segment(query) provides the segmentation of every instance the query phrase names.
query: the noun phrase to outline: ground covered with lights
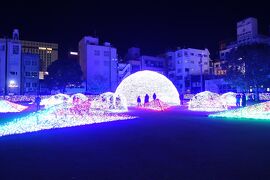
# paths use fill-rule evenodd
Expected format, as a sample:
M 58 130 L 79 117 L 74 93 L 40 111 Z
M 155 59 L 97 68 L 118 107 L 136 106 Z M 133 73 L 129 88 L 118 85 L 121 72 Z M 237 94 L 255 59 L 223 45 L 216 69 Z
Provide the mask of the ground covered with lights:
M 270 175 L 270 142 L 270 122 L 264 121 L 244 121 L 235 119 L 207 118 L 209 113 L 187 111 L 187 108 L 179 107 L 159 112 L 133 108 L 126 115 L 137 118 L 131 120 L 107 122 L 88 125 L 57 129 L 53 129 L 2 137 L 0 139 L 0 179 L 108 179 L 156 179 L 216 179 L 220 180 L 231 179 L 268 179 Z M 0 115 L 1 120 L 13 115 L 13 113 Z

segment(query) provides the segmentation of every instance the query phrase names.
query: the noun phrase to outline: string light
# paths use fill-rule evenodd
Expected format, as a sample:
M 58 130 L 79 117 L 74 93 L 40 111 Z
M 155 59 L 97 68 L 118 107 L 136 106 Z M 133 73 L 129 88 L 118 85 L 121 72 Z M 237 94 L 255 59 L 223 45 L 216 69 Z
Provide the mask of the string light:
M 168 109 L 169 108 L 171 107 L 167 104 L 158 99 L 151 101 L 150 102 L 145 104 L 141 106 L 138 106 L 139 109 L 147 109 L 157 111 L 163 111 Z
M 13 103 L 6 100 L 0 100 L 0 111 L 1 113 L 14 112 L 20 112 L 28 108 L 25 106 Z
M 111 121 L 131 119 L 135 118 L 135 117 L 124 114 L 117 113 L 117 114 L 101 110 L 95 110 L 90 108 L 91 106 L 90 100 L 80 103 L 76 104 L 68 103 L 67 102 L 57 105 L 51 107 L 37 112 L 34 112 L 24 117 L 18 118 L 0 125 L 0 136 L 25 133 L 28 132 L 32 132 L 47 129 L 51 129 L 67 127 L 77 126 L 89 124 L 107 122 Z
M 111 92 L 107 92 L 98 96 L 94 99 L 92 103 L 91 108 L 96 109 L 100 109 L 105 111 L 120 112 L 127 112 L 128 110 L 127 103 L 125 97 L 119 94 L 117 95 Z
M 270 118 L 270 101 L 262 103 L 261 103 L 246 107 L 232 110 L 227 111 L 214 114 L 209 115 L 209 117 L 217 117 L 236 118 L 240 118 L 259 119 L 265 119 L 269 120 Z
M 128 107 L 129 106 L 135 106 L 137 103 L 137 97 L 140 96 L 142 100 L 147 93 L 150 97 L 155 93 L 160 100 L 170 105 L 179 105 L 180 103 L 179 95 L 177 90 L 171 81 L 163 75 L 156 72 L 146 70 L 144 71 L 140 71 L 133 74 L 124 79 L 117 88 L 115 93 L 116 95 L 120 94 L 124 96 L 126 98 Z
M 236 106 L 236 96 L 237 94 L 233 92 L 228 92 L 223 94 L 220 96 L 220 97 L 224 105 L 231 106 Z
M 188 105 L 188 109 L 194 111 L 205 111 L 209 112 L 214 111 L 223 111 L 227 109 L 227 106 L 223 103 L 221 98 L 220 98 L 219 94 L 207 91 L 205 91 L 195 95 L 189 102 Z

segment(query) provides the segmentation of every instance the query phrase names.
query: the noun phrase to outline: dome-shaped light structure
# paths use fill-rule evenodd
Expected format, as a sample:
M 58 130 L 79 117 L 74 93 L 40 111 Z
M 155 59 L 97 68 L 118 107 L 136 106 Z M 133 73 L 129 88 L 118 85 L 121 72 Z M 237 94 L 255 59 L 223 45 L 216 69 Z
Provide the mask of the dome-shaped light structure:
M 121 94 L 126 98 L 128 106 L 133 106 L 137 104 L 137 97 L 140 96 L 141 98 L 142 103 L 144 102 L 144 98 L 147 93 L 150 97 L 149 101 L 152 101 L 152 95 L 155 93 L 158 99 L 159 99 L 165 103 L 171 105 L 180 105 L 179 94 L 172 82 L 163 75 L 156 72 L 146 70 L 144 71 L 140 71 L 133 74 L 124 79 L 117 88 L 115 94 Z
M 227 106 L 223 104 L 222 100 L 219 95 L 219 94 L 207 91 L 205 91 L 197 94 L 190 100 L 188 109 L 190 110 L 197 111 L 209 111 L 207 112 L 216 111 L 222 111 L 227 109 Z
M 46 108 L 47 108 L 57 105 L 67 102 L 71 102 L 70 97 L 68 95 L 59 93 L 59 94 L 54 95 L 46 99 L 43 99 L 40 104 L 40 105 L 44 105 L 45 107 Z
M 231 106 L 236 106 L 236 96 L 237 94 L 233 92 L 228 92 L 223 94 L 220 96 L 220 97 L 224 105 Z
M 125 112 L 128 110 L 127 105 L 126 98 L 123 96 L 119 94 L 117 94 L 117 95 L 111 92 L 107 92 L 102 94 L 97 97 L 92 101 L 91 106 L 92 109 L 96 109 L 105 111 L 120 112 Z
M 75 103 L 76 104 L 84 102 L 88 100 L 88 97 L 81 93 L 76 93 L 78 94 L 74 94 L 70 97 L 70 101 L 74 104 Z

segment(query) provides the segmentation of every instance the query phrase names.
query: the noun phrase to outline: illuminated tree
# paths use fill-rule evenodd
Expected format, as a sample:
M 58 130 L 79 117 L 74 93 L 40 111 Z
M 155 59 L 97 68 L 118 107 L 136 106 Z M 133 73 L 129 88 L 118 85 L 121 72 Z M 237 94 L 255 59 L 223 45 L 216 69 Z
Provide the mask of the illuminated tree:
M 260 101 L 259 100 L 259 88 L 269 82 L 270 68 L 270 46 L 266 44 L 252 44 L 240 46 L 231 50 L 227 57 L 227 61 L 224 65 L 227 70 L 227 75 L 224 79 L 229 82 L 234 86 L 245 91 L 249 90 L 250 86 L 255 89 L 256 95 L 256 100 Z

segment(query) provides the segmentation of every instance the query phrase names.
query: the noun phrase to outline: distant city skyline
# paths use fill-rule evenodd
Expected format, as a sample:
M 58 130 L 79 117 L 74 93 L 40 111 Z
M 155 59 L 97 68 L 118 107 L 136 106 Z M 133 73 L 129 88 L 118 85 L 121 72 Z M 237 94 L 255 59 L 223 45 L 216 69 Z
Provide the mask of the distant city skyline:
M 59 43 L 59 57 L 66 58 L 69 51 L 77 51 L 79 40 L 83 37 L 89 35 L 96 35 L 100 38 L 101 42 L 107 41 L 117 48 L 120 56 L 124 56 L 128 48 L 133 46 L 140 47 L 144 54 L 155 55 L 176 47 L 197 48 L 209 48 L 212 58 L 218 55 L 218 42 L 224 40 L 236 40 L 236 23 L 240 20 L 249 17 L 254 17 L 258 19 L 259 29 L 260 33 L 268 35 L 269 31 L 270 18 L 268 14 L 268 7 L 261 3 L 253 4 L 243 2 L 237 4 L 232 1 L 220 2 L 213 3 L 209 1 L 199 2 L 181 2 L 175 3 L 167 1 L 162 3 L 157 1 L 143 2 L 138 1 L 128 2 L 106 2 L 91 1 L 90 5 L 79 1 L 62 3 L 48 1 L 39 5 L 24 2 L 6 3 L 5 7 L 0 13 L 1 17 L 0 22 L 0 37 L 11 37 L 13 28 L 19 28 L 21 39 Z

